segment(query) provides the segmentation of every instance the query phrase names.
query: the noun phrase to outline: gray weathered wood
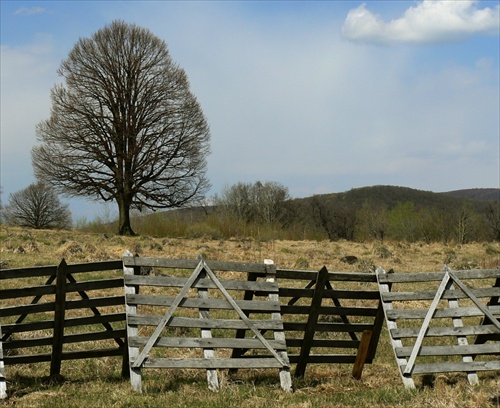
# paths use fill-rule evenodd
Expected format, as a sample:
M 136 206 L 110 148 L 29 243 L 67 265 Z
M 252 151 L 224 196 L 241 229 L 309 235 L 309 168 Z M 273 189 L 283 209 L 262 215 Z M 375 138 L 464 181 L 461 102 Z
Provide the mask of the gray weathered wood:
M 184 298 L 181 307 L 198 309 L 200 308 L 233 310 L 233 303 L 225 299 L 214 299 Z M 143 295 L 129 294 L 126 299 L 128 304 L 158 306 L 166 306 L 171 307 L 177 299 L 173 296 L 147 295 Z M 278 302 L 262 301 L 252 300 L 254 301 L 236 300 L 232 300 L 237 307 L 244 311 L 265 313 L 278 312 L 280 311 L 280 305 Z
M 282 326 L 281 330 L 274 330 L 274 339 L 278 342 L 285 343 L 285 348 L 280 350 L 276 346 L 278 356 L 286 363 L 280 369 L 280 384 L 283 391 L 288 392 L 292 392 L 292 383 L 290 373 L 290 365 L 286 349 L 286 339 Z M 273 261 L 265 258 L 264 263 L 266 271 L 266 283 L 275 283 L 276 267 Z M 278 322 L 282 322 L 281 312 L 276 312 L 271 314 L 271 320 Z M 270 301 L 279 303 L 279 295 L 275 293 L 269 293 L 269 299 Z M 274 347 L 272 343 L 270 347 Z
M 419 291 L 417 292 L 391 292 L 383 295 L 385 301 L 402 301 L 425 300 L 429 300 L 434 299 L 435 291 Z M 472 289 L 469 291 L 477 297 L 491 298 L 492 296 L 496 296 L 500 294 L 500 288 L 480 288 L 478 289 Z M 469 295 L 460 290 L 448 290 L 443 293 L 442 299 L 464 299 L 469 298 Z
M 2 327 L 0 323 L 0 400 L 3 399 L 7 398 L 7 387 L 5 369 L 4 364 L 4 360 L 2 342 Z
M 132 362 L 136 360 L 139 354 L 139 347 L 134 346 L 127 342 L 128 344 L 129 367 L 131 386 L 134 391 L 142 392 L 142 379 L 140 367 L 133 367 Z M 129 337 L 133 337 L 138 336 L 138 325 L 135 323 L 130 321 L 130 316 L 137 314 L 137 305 L 125 302 L 126 311 L 127 335 Z M 125 298 L 130 295 L 137 294 L 137 286 L 124 284 Z M 124 264 L 123 269 L 124 276 L 129 276 L 134 274 L 134 267 L 129 267 Z M 128 257 L 132 255 L 129 251 L 124 252 L 124 257 Z
M 262 358 L 261 356 L 257 358 L 240 358 L 236 359 L 232 358 L 215 358 L 211 359 L 201 358 L 149 358 L 144 361 L 143 368 L 189 368 L 210 369 L 253 368 L 282 368 L 282 364 L 273 357 Z
M 410 283 L 423 282 L 442 281 L 445 273 L 442 271 L 440 272 L 428 272 L 406 273 L 400 273 L 388 274 L 380 277 L 380 283 Z M 484 270 L 473 270 L 453 271 L 454 275 L 460 279 L 480 279 L 495 278 L 500 275 L 500 269 L 486 269 Z
M 494 344 L 468 345 L 433 346 L 422 346 L 418 355 L 421 356 L 449 356 L 456 355 L 460 356 L 477 355 L 500 355 L 500 348 L 498 343 Z M 402 347 L 395 350 L 399 357 L 406 357 L 410 355 L 413 347 Z M 464 362 L 472 362 L 472 360 Z
M 204 329 L 243 329 L 248 330 L 248 327 L 245 322 L 235 319 L 218 319 L 212 318 L 209 320 L 205 320 L 197 318 L 179 317 L 173 316 L 169 323 L 169 327 L 199 328 Z M 162 316 L 150 315 L 139 315 L 131 314 L 128 319 L 132 324 L 150 326 L 157 326 L 161 320 Z M 254 326 L 260 330 L 277 330 L 283 327 L 283 323 L 270 320 L 261 320 L 251 319 Z
M 396 353 L 396 349 L 403 347 L 401 340 L 393 338 L 390 334 L 392 329 L 397 329 L 397 324 L 395 320 L 388 317 L 388 312 L 392 311 L 393 307 L 392 302 L 388 302 L 382 301 L 384 311 L 386 318 L 386 322 L 390 337 L 393 350 L 403 383 L 406 388 L 414 389 L 415 385 L 413 379 L 410 377 L 403 376 L 403 367 L 406 366 L 407 362 L 406 358 L 399 357 Z M 391 288 L 390 284 L 384 279 L 387 275 L 384 269 L 380 268 L 376 268 L 376 275 L 382 299 L 384 293 L 389 293 Z
M 450 275 L 447 271 L 444 276 L 442 281 L 437 290 L 434 298 L 427 312 L 416 340 L 404 371 L 403 374 L 405 376 L 411 376 L 411 372 L 417 356 L 419 352 L 423 339 L 426 333 L 437 306 L 439 302 L 444 291 L 451 288 Z
M 427 332 L 426 337 L 432 337 L 457 336 L 472 336 L 477 335 L 500 334 L 500 332 L 494 325 L 472 325 L 474 326 L 454 327 L 430 327 Z M 417 337 L 420 330 L 419 328 L 401 328 L 391 330 L 392 337 L 397 338 L 406 338 Z
M 168 268 L 194 270 L 197 266 L 199 262 L 198 260 L 167 259 L 168 258 L 155 258 L 127 256 L 123 257 L 123 261 L 126 266 L 146 266 L 162 268 Z M 213 261 L 205 261 L 209 268 L 221 271 L 225 271 L 251 273 L 260 273 L 265 274 L 266 272 L 263 264 L 255 263 L 233 262 Z
M 267 349 L 258 338 L 223 338 L 205 337 L 197 338 L 175 337 L 159 337 L 154 347 L 187 348 L 199 348 L 204 349 L 227 348 Z M 129 337 L 129 341 L 130 345 L 140 347 L 145 345 L 149 337 L 142 337 Z M 284 340 L 273 340 L 269 339 L 268 341 L 271 346 L 277 350 L 286 350 L 287 345 Z M 213 356 L 205 358 L 214 358 Z M 209 329 L 201 329 L 204 330 L 211 330 Z
M 187 283 L 188 278 L 171 277 L 161 276 L 127 276 L 125 278 L 126 284 L 132 285 L 132 284 L 146 286 L 181 287 L 181 288 Z M 224 287 L 228 290 L 255 291 L 261 291 L 278 293 L 278 285 L 271 285 L 265 282 L 231 280 L 220 280 Z M 193 284 L 193 288 L 198 289 L 214 289 L 218 287 L 216 285 L 211 279 L 201 278 Z
M 487 371 L 491 371 L 500 370 L 500 360 L 494 360 L 492 361 L 487 361 L 481 362 L 475 361 L 471 363 L 461 362 L 430 363 L 428 364 L 417 364 L 412 371 L 416 374 L 447 373 L 445 372 L 468 372 Z
M 206 343 L 202 346 L 203 348 L 204 358 L 209 359 L 215 358 L 214 347 L 210 344 L 217 343 L 212 340 L 212 334 L 211 329 L 201 328 L 201 344 Z M 207 376 L 208 388 L 212 391 L 219 391 L 219 383 L 216 369 L 207 369 Z M 209 309 L 203 308 L 199 308 L 199 314 L 200 318 L 205 319 L 210 319 Z M 204 299 L 208 299 L 208 288 L 198 288 L 198 294 L 199 298 Z M 200 273 L 198 282 L 206 277 L 206 271 L 203 269 Z
M 436 309 L 434 317 L 437 318 L 470 317 L 478 317 L 484 316 L 484 312 L 479 308 L 471 306 L 472 307 L 459 307 L 455 309 Z M 391 310 L 387 312 L 387 317 L 392 320 L 401 319 L 424 319 L 427 312 L 427 309 L 398 309 L 396 310 Z M 500 314 L 500 306 L 489 306 L 488 309 L 492 314 Z

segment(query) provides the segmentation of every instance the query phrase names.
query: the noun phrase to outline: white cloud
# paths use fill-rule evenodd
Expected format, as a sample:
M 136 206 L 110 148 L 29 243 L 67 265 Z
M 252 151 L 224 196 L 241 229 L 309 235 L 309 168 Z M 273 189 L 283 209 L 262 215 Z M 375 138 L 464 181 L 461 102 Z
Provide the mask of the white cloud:
M 471 35 L 479 34 L 498 35 L 500 27 L 500 6 L 493 8 L 488 7 L 481 9 L 477 8 L 477 0 L 446 1 L 440 0 L 424 0 L 406 10 L 403 17 L 387 22 L 383 21 L 381 17 L 373 13 L 363 4 L 349 12 L 342 28 L 342 34 L 344 38 L 357 42 L 374 43 L 432 43 L 460 41 Z
M 46 13 L 47 11 L 48 10 L 42 7 L 32 7 L 30 8 L 26 7 L 22 7 L 18 9 L 15 12 L 16 15 L 29 15 Z

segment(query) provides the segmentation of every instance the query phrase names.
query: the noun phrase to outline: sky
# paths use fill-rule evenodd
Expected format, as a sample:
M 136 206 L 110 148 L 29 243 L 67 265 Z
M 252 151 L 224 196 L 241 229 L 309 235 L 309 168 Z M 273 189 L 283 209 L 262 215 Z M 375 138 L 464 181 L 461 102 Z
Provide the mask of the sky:
M 363 186 L 392 185 L 437 192 L 471 188 L 500 188 L 500 2 L 463 0 L 385 1 L 0 1 L 1 84 L 0 177 L 3 204 L 7 204 L 9 195 L 35 182 L 31 161 L 31 148 L 37 144 L 35 126 L 50 116 L 50 89 L 61 80 L 56 71 L 80 37 L 88 37 L 115 19 L 142 26 L 167 42 L 172 59 L 187 72 L 192 93 L 198 98 L 211 130 L 207 175 L 212 185 L 209 196 L 220 193 L 223 188 L 239 182 L 274 181 L 286 186 L 293 198 L 345 191 Z M 62 202 L 69 203 L 74 219 L 90 219 L 114 212 L 114 206 L 61 197 Z

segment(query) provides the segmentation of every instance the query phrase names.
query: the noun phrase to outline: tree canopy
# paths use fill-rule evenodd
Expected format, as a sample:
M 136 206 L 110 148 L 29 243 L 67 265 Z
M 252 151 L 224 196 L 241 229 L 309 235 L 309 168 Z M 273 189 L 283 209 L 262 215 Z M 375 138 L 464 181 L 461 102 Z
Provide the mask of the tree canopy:
M 203 197 L 210 186 L 206 174 L 206 157 L 209 153 L 210 130 L 207 121 L 195 96 L 191 93 L 186 73 L 170 57 L 166 43 L 146 29 L 120 21 L 114 21 L 88 38 L 80 38 L 59 68 L 58 74 L 64 79 L 63 83 L 54 85 L 51 92 L 51 116 L 37 125 L 37 137 L 40 144 L 32 149 L 32 160 L 36 176 L 49 183 L 67 196 L 83 196 L 99 200 L 116 202 L 119 210 L 119 234 L 134 234 L 130 222 L 130 209 L 154 209 L 179 207 Z

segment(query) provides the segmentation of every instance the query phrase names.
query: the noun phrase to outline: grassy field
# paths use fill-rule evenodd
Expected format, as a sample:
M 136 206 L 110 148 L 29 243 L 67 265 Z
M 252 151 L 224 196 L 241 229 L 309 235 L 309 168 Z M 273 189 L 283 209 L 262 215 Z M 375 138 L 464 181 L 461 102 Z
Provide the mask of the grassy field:
M 143 370 L 143 394 L 132 393 L 129 381 L 120 379 L 121 363 L 119 358 L 110 358 L 64 362 L 61 371 L 64 378 L 59 382 L 48 382 L 49 364 L 45 363 L 6 367 L 10 398 L 0 405 L 27 407 L 164 407 L 331 407 L 500 407 L 500 373 L 489 372 L 479 374 L 480 384 L 471 388 L 464 374 L 440 374 L 434 378 L 416 377 L 417 390 L 407 391 L 402 384 L 385 328 L 384 327 L 374 363 L 365 367 L 361 381 L 351 379 L 352 366 L 336 365 L 309 365 L 304 378 L 293 382 L 294 394 L 281 392 L 277 370 L 241 370 L 235 377 L 220 371 L 221 391 L 217 393 L 208 391 L 205 372 L 201 370 Z M 102 260 L 119 259 L 126 249 L 144 256 L 179 258 L 193 258 L 200 254 L 211 260 L 246 262 L 261 262 L 265 259 L 272 259 L 279 268 L 293 268 L 317 270 L 324 265 L 331 271 L 369 271 L 378 266 L 398 272 L 420 272 L 439 271 L 445 263 L 453 269 L 494 268 L 500 266 L 500 243 L 478 243 L 465 245 L 380 242 L 355 243 L 344 241 L 337 242 L 293 241 L 218 240 L 200 239 L 193 240 L 147 237 L 122 237 L 109 234 L 85 234 L 75 231 L 34 231 L 0 226 L 0 261 L 3 268 L 58 264 L 63 257 L 69 264 Z M 352 265 L 342 262 L 342 258 L 348 255 L 356 256 L 359 260 Z

